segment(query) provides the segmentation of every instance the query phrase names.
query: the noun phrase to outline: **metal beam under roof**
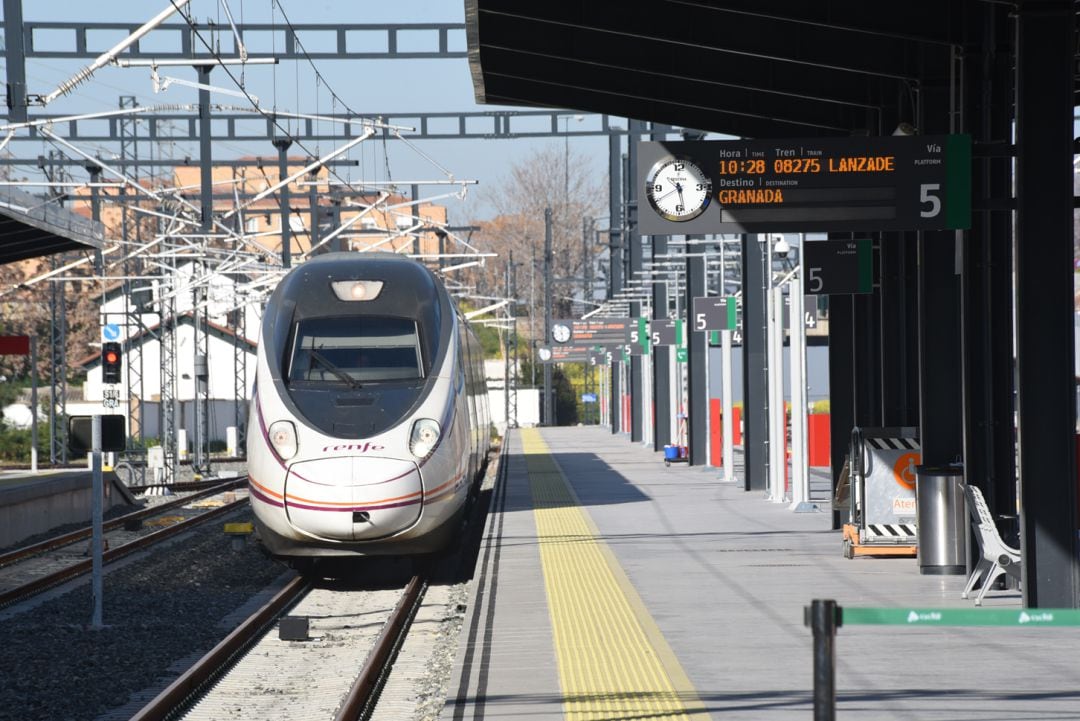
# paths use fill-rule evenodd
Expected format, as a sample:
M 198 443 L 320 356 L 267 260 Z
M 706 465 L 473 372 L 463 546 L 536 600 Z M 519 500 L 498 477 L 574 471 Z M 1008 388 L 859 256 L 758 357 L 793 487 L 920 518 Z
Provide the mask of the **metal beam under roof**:
M 670 0 L 644 5 L 605 0 L 566 3 L 524 4 L 500 0 L 466 0 L 466 27 L 475 92 L 479 102 L 564 107 L 688 126 L 744 137 L 787 137 L 886 133 L 879 116 L 881 107 L 908 104 L 927 68 L 944 68 L 962 33 L 954 3 L 931 3 L 919 0 L 893 12 L 873 14 L 854 0 L 833 1 L 826 10 L 804 8 L 799 3 L 779 3 L 760 10 L 749 4 Z
M 78 215 L 43 198 L 5 187 L 0 189 L 0 265 L 66 251 L 83 250 L 100 250 L 104 248 L 104 230 L 101 223 Z

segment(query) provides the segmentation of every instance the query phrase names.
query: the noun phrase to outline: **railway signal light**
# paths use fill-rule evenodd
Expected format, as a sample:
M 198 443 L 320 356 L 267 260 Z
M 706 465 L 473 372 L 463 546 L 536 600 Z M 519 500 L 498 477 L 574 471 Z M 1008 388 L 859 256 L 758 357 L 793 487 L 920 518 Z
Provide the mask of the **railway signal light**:
M 120 343 L 112 342 L 105 342 L 102 346 L 102 355 L 103 383 L 116 384 L 121 383 L 122 357 Z

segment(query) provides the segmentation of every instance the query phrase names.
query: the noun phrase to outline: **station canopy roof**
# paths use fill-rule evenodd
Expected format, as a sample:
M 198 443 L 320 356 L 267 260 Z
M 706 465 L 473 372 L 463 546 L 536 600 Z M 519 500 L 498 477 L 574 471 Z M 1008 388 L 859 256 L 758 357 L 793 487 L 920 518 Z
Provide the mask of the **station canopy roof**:
M 884 5 L 864 0 L 664 0 L 648 3 L 629 3 L 618 0 L 582 0 L 528 4 L 515 0 L 466 0 L 466 23 L 470 63 L 477 101 L 495 104 L 563 107 L 747 137 L 798 137 L 891 133 L 894 128 L 880 128 L 879 107 L 890 106 L 909 113 L 920 84 L 936 81 L 927 74 L 939 74 L 944 84 L 951 51 L 964 45 L 964 33 L 983 32 L 964 17 L 977 2 L 918 0 Z
M 9 187 L 0 188 L 0 265 L 65 251 L 102 249 L 104 245 L 104 233 L 102 224 L 80 216 L 41 197 L 29 194 Z

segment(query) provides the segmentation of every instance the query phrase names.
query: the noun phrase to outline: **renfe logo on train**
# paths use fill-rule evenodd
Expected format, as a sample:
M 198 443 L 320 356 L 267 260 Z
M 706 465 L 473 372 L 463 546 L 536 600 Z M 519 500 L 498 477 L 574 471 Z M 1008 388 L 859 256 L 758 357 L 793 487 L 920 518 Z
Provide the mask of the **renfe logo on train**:
M 322 447 L 323 452 L 352 451 L 363 453 L 370 451 L 379 451 L 384 450 L 384 446 L 367 442 L 361 444 L 340 444 Z

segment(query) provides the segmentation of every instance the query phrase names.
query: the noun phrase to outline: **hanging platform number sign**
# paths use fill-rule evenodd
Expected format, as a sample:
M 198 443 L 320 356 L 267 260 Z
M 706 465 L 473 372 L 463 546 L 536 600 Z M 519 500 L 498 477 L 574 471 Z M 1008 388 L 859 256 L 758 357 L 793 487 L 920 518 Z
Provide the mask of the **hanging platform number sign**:
M 636 319 L 636 323 L 629 326 L 627 331 L 628 335 L 627 340 L 630 345 L 635 347 L 627 350 L 632 356 L 649 355 L 650 343 L 650 331 L 648 318 L 640 317 Z
M 654 346 L 674 346 L 679 347 L 683 346 L 683 323 L 682 319 L 657 319 L 652 322 L 651 327 L 651 341 Z
M 808 295 L 829 295 L 864 294 L 873 292 L 873 251 L 871 239 L 866 238 L 849 240 L 806 241 L 803 245 L 802 266 L 805 270 L 804 289 Z
M 709 331 L 734 330 L 737 326 L 737 299 L 731 296 L 693 297 L 693 331 Z

